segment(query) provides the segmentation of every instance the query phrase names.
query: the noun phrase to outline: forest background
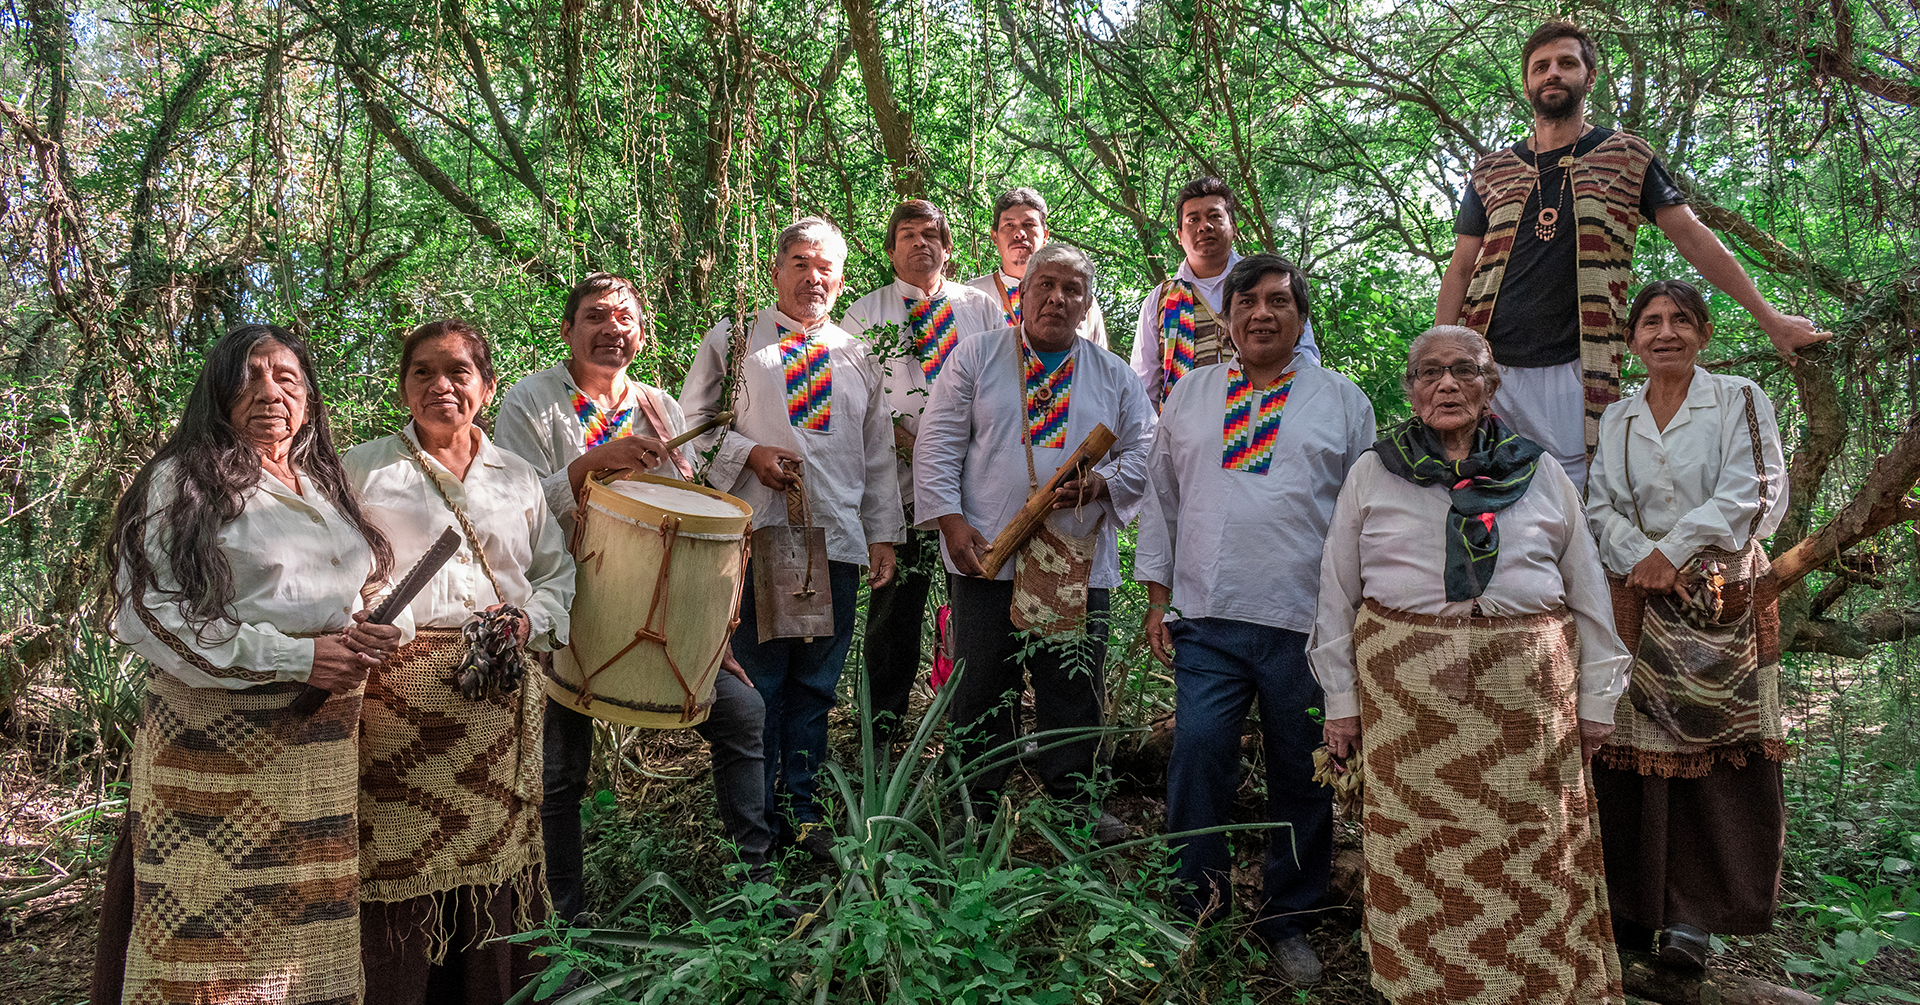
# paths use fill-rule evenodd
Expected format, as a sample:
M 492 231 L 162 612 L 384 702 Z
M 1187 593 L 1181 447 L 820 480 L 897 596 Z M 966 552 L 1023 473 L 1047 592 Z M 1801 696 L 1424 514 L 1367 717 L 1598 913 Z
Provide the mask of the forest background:
M 654 318 L 636 375 L 673 389 L 710 324 L 771 301 L 765 264 L 777 229 L 806 213 L 838 222 L 852 246 L 843 306 L 890 278 L 881 228 L 898 198 L 930 197 L 953 218 L 961 277 L 993 267 L 989 206 L 1005 187 L 1032 185 L 1050 200 L 1053 235 L 1093 254 L 1113 350 L 1128 353 L 1139 299 L 1180 260 L 1170 195 L 1199 173 L 1226 177 L 1242 198 L 1240 249 L 1287 255 L 1312 277 L 1315 328 L 1329 364 L 1364 386 L 1385 422 L 1408 412 L 1398 384 L 1407 341 L 1428 325 L 1465 173 L 1475 159 L 1528 133 L 1518 48 L 1539 20 L 1571 15 L 1596 35 L 1602 59 L 1591 118 L 1645 137 L 1772 302 L 1837 334 L 1797 369 L 1784 366 L 1740 309 L 1719 293 L 1710 366 L 1758 379 L 1778 406 L 1791 464 L 1791 509 L 1770 550 L 1796 581 L 1783 604 L 1798 755 L 1791 768 L 1788 899 L 1811 905 L 1783 920 L 1803 933 L 1755 958 L 1835 995 L 1901 994 L 1920 927 L 1901 927 L 1920 904 L 1920 749 L 1915 477 L 1920 475 L 1920 5 L 1914 1 L 1529 3 L 1129 0 L 275 0 L 261 3 L 8 0 L 0 6 L 0 348 L 0 724 L 8 759 L 4 905 L 15 925 L 99 859 L 138 706 L 140 666 L 104 635 L 98 599 L 102 529 L 121 488 L 171 426 L 208 345 L 238 321 L 287 323 L 314 340 L 338 438 L 352 444 L 403 421 L 391 378 L 400 333 L 447 313 L 476 321 L 495 341 L 503 384 L 562 357 L 556 315 L 569 283 L 592 269 L 637 277 Z M 1110 662 L 1122 725 L 1163 723 L 1173 693 L 1135 639 L 1141 597 L 1124 601 Z M 627 738 L 639 787 L 610 759 L 611 813 L 635 816 L 655 739 Z M 1695 276 L 1651 225 L 1634 260 L 1640 280 Z

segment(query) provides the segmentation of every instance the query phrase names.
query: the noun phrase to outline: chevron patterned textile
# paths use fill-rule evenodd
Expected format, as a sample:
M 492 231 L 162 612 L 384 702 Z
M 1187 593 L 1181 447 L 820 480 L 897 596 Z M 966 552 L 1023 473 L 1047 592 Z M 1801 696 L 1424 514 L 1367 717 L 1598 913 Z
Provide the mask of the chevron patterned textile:
M 1514 618 L 1442 618 L 1394 612 L 1369 599 L 1358 613 L 1353 636 L 1360 688 L 1364 786 L 1363 845 L 1367 867 L 1365 933 L 1375 987 L 1397 1005 L 1591 1005 L 1624 1000 L 1611 922 L 1595 803 L 1582 759 L 1576 705 L 1578 638 L 1567 610 Z
M 1005 287 L 1005 297 L 1003 313 L 1009 326 L 1019 323 L 1021 319 L 1021 289 L 1017 280 L 1014 284 Z
M 582 425 L 586 449 L 590 450 L 615 439 L 632 434 L 636 412 L 633 406 L 617 411 L 604 410 L 588 396 L 575 389 L 572 396 L 573 409 Z
M 133 928 L 126 958 L 124 1001 L 141 1005 L 206 1002 L 246 1005 L 353 1005 L 363 1000 L 354 818 L 359 783 L 355 739 L 362 704 L 359 691 L 332 697 L 310 718 L 288 708 L 303 684 L 278 683 L 238 690 L 190 687 L 170 672 L 152 672 L 131 758 L 134 778 L 129 824 L 134 864 Z
M 1176 382 L 1196 368 L 1196 294 L 1186 283 L 1171 281 L 1161 303 L 1161 337 L 1164 344 L 1172 347 L 1167 356 L 1168 364 L 1163 375 L 1163 394 L 1171 391 Z
M 1263 475 L 1268 472 L 1278 431 L 1294 377 L 1293 370 L 1281 375 L 1265 389 L 1255 390 L 1236 363 L 1230 364 L 1223 430 L 1223 469 Z
M 1571 179 L 1577 223 L 1577 282 L 1587 451 L 1590 459 L 1597 444 L 1600 417 L 1608 404 L 1619 399 L 1630 289 L 1633 283 L 1632 258 L 1638 227 L 1643 221 L 1639 206 L 1643 182 L 1654 153 L 1642 138 L 1618 131 L 1573 161 Z M 1510 146 L 1481 159 L 1469 176 L 1487 212 L 1488 228 L 1465 296 L 1460 323 L 1485 334 L 1490 326 L 1522 214 L 1537 175 Z
M 829 349 L 808 332 L 794 332 L 776 323 L 776 334 L 784 375 L 790 424 L 795 427 L 825 433 L 830 430 L 832 370 Z
M 480 700 L 464 699 L 450 681 L 467 651 L 459 630 L 429 628 L 369 675 L 362 715 L 359 809 L 361 900 L 395 902 L 470 886 L 484 888 L 478 899 L 488 901 L 501 884 L 515 883 L 523 910 L 543 896 L 537 870 L 545 857 L 538 811 L 542 793 L 542 691 L 524 682 L 538 679 L 532 668 L 516 691 Z M 432 960 L 438 963 L 448 947 L 437 945 Z
M 950 301 L 945 296 L 928 299 L 904 299 L 913 336 L 913 348 L 928 384 L 935 380 L 946 358 L 958 341 L 956 320 Z
M 1046 373 L 1041 358 L 1033 353 L 1022 338 L 1021 346 L 1025 391 L 1028 439 L 1033 447 L 1065 448 L 1065 436 L 1075 360 L 1071 354 L 1050 374 Z

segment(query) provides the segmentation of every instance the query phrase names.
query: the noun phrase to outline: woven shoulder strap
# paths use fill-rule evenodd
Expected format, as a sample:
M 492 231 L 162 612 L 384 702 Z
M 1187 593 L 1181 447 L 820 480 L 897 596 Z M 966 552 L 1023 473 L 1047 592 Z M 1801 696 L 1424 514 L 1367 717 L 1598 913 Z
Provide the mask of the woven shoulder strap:
M 439 479 L 423 450 L 402 430 L 398 435 L 420 467 L 427 480 L 455 517 L 500 603 L 507 603 L 497 578 L 490 565 L 476 529 L 464 509 L 455 503 Z M 478 461 L 477 452 L 473 461 Z

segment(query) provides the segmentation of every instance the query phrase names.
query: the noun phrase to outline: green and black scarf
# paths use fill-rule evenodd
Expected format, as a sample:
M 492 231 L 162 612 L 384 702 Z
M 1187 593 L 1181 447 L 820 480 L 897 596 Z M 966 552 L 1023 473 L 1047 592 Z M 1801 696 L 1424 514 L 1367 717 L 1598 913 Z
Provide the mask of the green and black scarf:
M 1499 535 L 1494 515 L 1521 498 L 1527 492 L 1543 448 L 1512 431 L 1490 413 L 1481 420 L 1467 458 L 1447 461 L 1439 436 L 1416 417 L 1393 427 L 1373 447 L 1389 472 L 1419 486 L 1440 484 L 1449 488 L 1451 506 L 1447 515 L 1445 585 L 1448 602 L 1470 601 L 1482 595 L 1493 573 L 1499 552 Z

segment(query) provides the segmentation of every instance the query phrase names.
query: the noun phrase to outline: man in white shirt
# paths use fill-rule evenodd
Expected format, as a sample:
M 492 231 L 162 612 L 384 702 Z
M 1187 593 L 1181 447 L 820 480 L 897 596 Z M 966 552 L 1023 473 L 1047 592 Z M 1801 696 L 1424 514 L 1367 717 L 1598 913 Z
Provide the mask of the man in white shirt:
M 625 371 L 646 341 L 645 321 L 633 283 L 623 278 L 596 272 L 574 286 L 563 309 L 561 334 L 570 351 L 565 361 L 520 379 L 504 396 L 493 430 L 497 444 L 526 460 L 540 474 L 550 509 L 563 529 L 571 535 L 578 494 L 591 470 L 634 469 L 665 477 L 689 477 L 692 469 L 681 451 L 666 452 L 663 442 L 684 431 L 685 423 L 676 401 L 664 392 L 627 377 Z M 719 814 L 727 834 L 757 878 L 765 878 L 772 841 L 764 796 L 763 701 L 751 685 L 731 668 L 716 677 L 715 700 L 708 719 L 694 730 L 710 744 Z M 594 734 L 592 718 L 549 699 L 546 704 L 542 817 L 548 884 L 558 916 L 571 922 L 586 910 L 580 804 L 586 792 Z
M 1097 727 L 1102 718 L 1109 590 L 1120 585 L 1116 532 L 1130 521 L 1146 490 L 1144 465 L 1153 427 L 1152 410 L 1138 382 L 1118 358 L 1075 336 L 1091 295 L 1092 267 L 1083 251 L 1055 243 L 1033 254 L 1022 282 L 1024 315 L 1021 326 L 978 335 L 961 343 L 948 360 L 916 440 L 915 513 L 938 523 L 951 584 L 953 638 L 959 670 L 949 714 L 965 761 L 1012 741 L 1025 672 L 1032 677 L 1037 731 Z M 1085 476 L 1059 486 L 1045 530 L 1060 541 L 1091 541 L 1084 633 L 1051 640 L 1016 628 L 1012 616 L 1016 560 L 1009 560 L 994 579 L 984 578 L 981 558 L 991 542 L 1099 423 L 1118 437 L 1104 460 Z M 1047 793 L 1058 799 L 1077 799 L 1082 784 L 1096 775 L 1096 740 L 1044 747 L 1029 760 Z M 976 777 L 974 806 L 995 806 L 1011 767 L 1005 763 Z M 1093 832 L 1103 843 L 1124 837 L 1126 826 L 1103 812 Z
M 1050 235 L 1046 222 L 1048 208 L 1042 196 L 1032 188 L 1020 187 L 1006 191 L 996 199 L 993 208 L 993 225 L 989 234 L 999 253 L 999 268 L 968 280 L 967 285 L 986 293 L 999 307 L 1003 325 L 1011 326 L 1021 321 L 1019 281 L 1024 277 L 1029 257 L 1047 243 Z M 1109 348 L 1103 313 L 1098 302 L 1090 300 L 1087 313 L 1076 333 L 1102 348 Z
M 845 241 L 837 227 L 811 216 L 786 228 L 779 237 L 771 277 L 778 296 L 776 305 L 744 319 L 745 337 L 735 340 L 733 322 L 723 321 L 706 334 L 687 376 L 680 401 L 690 421 L 698 423 L 729 407 L 735 414 L 730 424 L 703 438 L 700 452 L 711 456 L 705 483 L 751 504 L 754 528 L 788 525 L 788 490 L 801 488 L 811 520 L 824 528 L 835 632 L 830 637 L 758 639 L 756 591 L 745 590 L 732 650 L 766 701 L 766 792 L 776 829 L 819 860 L 830 861 L 831 835 L 815 799 L 815 774 L 827 755 L 827 718 L 852 638 L 860 566 L 866 564 L 871 588 L 890 583 L 904 524 L 882 366 L 866 344 L 827 319 L 844 282 Z M 784 786 L 785 805 L 773 801 L 777 784 Z
M 1230 188 L 1220 178 L 1208 176 L 1189 182 L 1176 196 L 1177 239 L 1186 256 L 1174 275 L 1158 285 L 1141 303 L 1131 365 L 1157 408 L 1178 381 L 1198 367 L 1223 361 L 1234 352 L 1221 317 L 1221 292 L 1228 272 L 1241 258 L 1232 248 L 1237 234 L 1237 202 Z M 1308 321 L 1300 338 L 1299 348 L 1317 363 L 1321 356 Z
M 894 445 L 901 458 L 896 469 L 908 523 L 912 523 L 912 451 L 921 416 L 933 385 L 952 349 L 964 338 L 1004 326 L 998 304 L 984 292 L 944 278 L 953 245 L 949 220 L 939 208 L 924 200 L 909 200 L 895 206 L 883 246 L 892 261 L 896 280 L 860 299 L 848 310 L 842 326 L 861 337 L 884 363 L 886 405 L 892 416 Z M 871 591 L 863 646 L 869 705 L 877 735 L 883 739 L 904 732 L 910 691 L 920 665 L 923 616 L 933 570 L 937 563 L 935 532 L 910 526 L 898 556 L 895 582 Z
M 1225 825 L 1240 782 L 1241 736 L 1250 704 L 1258 697 L 1266 768 L 1267 819 L 1291 825 L 1268 834 L 1262 903 L 1253 925 L 1288 978 L 1301 986 L 1318 980 L 1320 964 L 1305 936 L 1329 884 L 1332 853 L 1331 792 L 1313 781 L 1312 752 L 1320 744 L 1320 727 L 1310 713 L 1325 703 L 1307 662 L 1306 644 L 1316 613 L 1322 543 L 1347 470 L 1376 440 L 1374 412 L 1364 393 L 1348 379 L 1324 368 L 1299 345 L 1310 303 L 1305 277 L 1297 267 L 1273 255 L 1242 258 L 1228 274 L 1221 292 L 1230 336 L 1240 351 L 1231 362 L 1197 368 L 1167 397 L 1149 456 L 1150 491 L 1142 508 L 1134 575 L 1150 594 L 1144 629 L 1156 657 L 1174 669 L 1177 693 L 1176 737 L 1168 774 L 1168 830 L 1175 833 Z M 1224 834 L 1188 838 L 1175 848 L 1182 911 L 1208 921 L 1231 911 L 1231 861 Z

